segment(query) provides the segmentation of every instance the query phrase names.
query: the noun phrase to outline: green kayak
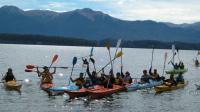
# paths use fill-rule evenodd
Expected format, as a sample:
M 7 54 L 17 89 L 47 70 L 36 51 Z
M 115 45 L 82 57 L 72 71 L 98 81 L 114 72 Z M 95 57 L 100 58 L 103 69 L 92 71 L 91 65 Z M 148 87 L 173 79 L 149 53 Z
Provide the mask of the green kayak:
M 182 73 L 182 74 L 187 72 L 189 70 L 187 69 L 174 69 L 166 71 L 166 74 L 177 74 Z

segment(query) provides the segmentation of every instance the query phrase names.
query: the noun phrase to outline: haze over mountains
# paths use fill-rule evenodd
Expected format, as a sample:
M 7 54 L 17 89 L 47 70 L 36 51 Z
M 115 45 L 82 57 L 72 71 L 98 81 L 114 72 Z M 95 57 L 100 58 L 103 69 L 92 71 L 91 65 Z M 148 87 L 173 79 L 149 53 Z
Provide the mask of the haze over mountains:
M 99 11 L 95 11 L 88 8 L 83 9 L 79 9 L 72 11 L 60 13 L 44 10 L 35 10 L 25 11 L 18 8 L 14 6 L 4 6 L 0 8 L 0 33 L 29 34 L 35 34 L 55 36 L 73 37 L 91 40 L 101 40 L 107 38 L 115 39 L 122 38 L 125 40 L 132 40 L 130 41 L 139 40 L 154 40 L 171 42 L 175 41 L 190 42 L 200 42 L 200 23 L 188 24 L 183 24 L 177 25 L 177 24 L 161 22 L 157 22 L 149 20 L 145 21 L 127 21 L 118 19 L 110 16 Z

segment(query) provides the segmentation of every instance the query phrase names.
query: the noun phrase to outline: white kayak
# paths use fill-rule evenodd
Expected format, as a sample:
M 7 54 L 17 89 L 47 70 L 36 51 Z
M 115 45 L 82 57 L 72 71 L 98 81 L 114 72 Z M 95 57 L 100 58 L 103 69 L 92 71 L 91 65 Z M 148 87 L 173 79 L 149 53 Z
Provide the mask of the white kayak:
M 150 88 L 163 84 L 163 83 L 162 79 L 161 81 L 156 81 L 150 80 L 149 83 L 147 83 L 141 84 L 137 82 L 138 83 L 133 83 L 126 87 L 126 90 L 129 91 L 136 91 L 137 90 Z

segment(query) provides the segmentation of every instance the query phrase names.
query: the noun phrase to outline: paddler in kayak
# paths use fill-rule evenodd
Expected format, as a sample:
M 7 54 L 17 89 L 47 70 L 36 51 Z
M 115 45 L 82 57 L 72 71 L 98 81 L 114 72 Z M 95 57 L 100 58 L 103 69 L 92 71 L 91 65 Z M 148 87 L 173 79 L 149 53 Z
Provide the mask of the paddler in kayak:
M 199 62 L 197 58 L 195 60 L 195 65 L 198 66 L 199 66 L 200 63 Z
M 104 78 L 105 76 L 105 81 L 103 82 L 104 88 L 113 88 L 113 84 L 115 84 L 115 79 L 112 69 L 109 73 L 109 75 L 105 75 L 104 70 L 103 72 Z
M 165 79 L 165 84 L 169 86 L 176 85 L 177 85 L 177 83 L 175 79 L 174 80 L 174 75 L 172 74 L 170 74 L 170 78 L 166 80 Z
M 9 67 L 7 72 L 2 79 L 3 80 L 6 82 L 16 80 L 15 75 L 14 77 L 11 67 L 10 69 Z
M 180 61 L 178 66 L 179 66 L 180 69 L 184 69 L 184 63 L 181 61 Z
M 86 71 L 88 75 L 91 80 L 93 85 L 96 85 L 97 83 L 98 78 L 96 72 L 97 71 L 93 71 L 91 74 L 89 68 L 89 64 L 86 59 L 85 65 L 86 63 L 87 67 Z
M 79 89 L 81 89 L 85 83 L 84 74 L 85 73 L 80 73 L 79 78 L 76 78 L 74 81 L 71 77 L 70 80 L 73 82 L 75 82 L 75 85 L 79 87 Z
M 119 72 L 116 74 L 115 83 L 117 85 L 122 85 L 123 84 L 123 80 L 120 73 Z
M 149 83 L 149 79 L 151 79 L 151 76 L 147 74 L 147 70 L 143 70 L 143 75 L 141 77 L 140 81 L 142 84 L 147 83 Z
M 53 74 L 57 73 L 56 72 L 56 68 L 54 66 L 54 72 L 50 73 L 49 68 L 46 66 L 44 66 L 43 69 L 45 71 L 41 72 L 39 70 L 37 66 L 37 69 L 38 77 L 42 77 L 41 80 L 41 84 L 48 83 L 52 83 L 53 79 Z
M 172 61 L 171 63 L 174 69 L 178 69 L 179 67 L 178 63 L 175 63 L 175 65 Z
M 124 83 L 132 83 L 132 79 L 129 72 L 127 71 L 126 70 L 125 75 L 123 79 Z
M 150 68 L 149 73 L 152 79 L 153 80 L 160 81 L 161 79 L 157 71 L 157 69 L 154 69 L 154 70 L 153 74 L 151 70 L 153 68 Z

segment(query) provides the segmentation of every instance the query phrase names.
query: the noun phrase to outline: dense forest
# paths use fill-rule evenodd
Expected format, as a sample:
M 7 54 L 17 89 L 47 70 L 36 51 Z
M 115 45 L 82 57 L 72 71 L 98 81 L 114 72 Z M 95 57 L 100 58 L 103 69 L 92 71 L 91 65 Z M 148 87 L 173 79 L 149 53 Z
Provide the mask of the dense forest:
M 67 37 L 53 36 L 35 35 L 30 35 L 12 34 L 0 34 L 0 43 L 3 44 L 24 44 L 43 45 L 55 45 L 74 46 L 90 46 L 103 47 L 107 41 L 111 46 L 115 46 L 117 42 L 117 40 L 111 39 L 106 39 L 99 41 L 89 40 L 81 39 L 73 37 Z M 150 40 L 145 40 L 129 41 L 123 40 L 121 45 L 122 47 L 131 48 L 153 48 L 151 47 L 162 49 L 170 49 L 172 44 L 174 44 L 180 49 L 187 49 L 196 50 L 200 49 L 200 43 L 190 43 L 176 42 L 178 41 L 172 42 L 165 42 Z

